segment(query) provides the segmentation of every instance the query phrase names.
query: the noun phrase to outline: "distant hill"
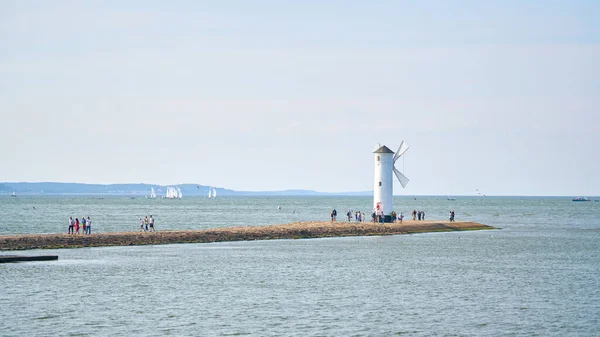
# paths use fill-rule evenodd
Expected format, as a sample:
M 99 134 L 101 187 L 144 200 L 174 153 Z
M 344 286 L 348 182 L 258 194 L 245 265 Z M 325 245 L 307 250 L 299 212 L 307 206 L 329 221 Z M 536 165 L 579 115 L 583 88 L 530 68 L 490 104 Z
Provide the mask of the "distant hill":
M 158 196 L 164 195 L 168 186 L 180 188 L 184 196 L 196 195 L 199 196 L 204 196 L 208 195 L 209 186 L 194 184 L 162 185 L 138 183 L 139 184 L 95 184 L 73 183 L 43 182 L 0 182 L 0 193 L 5 195 L 14 191 L 18 194 L 80 194 L 103 195 L 149 195 L 152 187 Z M 271 191 L 237 191 L 229 189 L 212 187 L 216 189 L 218 196 L 228 195 L 247 196 L 259 195 L 288 196 L 312 196 L 335 195 L 369 195 L 373 192 L 351 192 L 333 193 L 319 192 L 311 190 L 293 190 Z
M 18 194 L 95 194 L 118 195 L 149 195 L 152 187 L 158 195 L 164 194 L 167 186 L 152 184 L 106 184 L 108 185 L 98 184 L 68 183 L 46 182 L 37 182 L 33 183 L 25 182 L 5 182 L 0 184 L 0 191 L 7 193 L 14 191 Z M 170 185 L 168 186 L 179 187 L 184 195 L 207 195 L 209 187 L 195 184 L 180 184 L 178 185 Z M 233 190 L 215 187 L 218 195 L 230 195 L 236 193 Z

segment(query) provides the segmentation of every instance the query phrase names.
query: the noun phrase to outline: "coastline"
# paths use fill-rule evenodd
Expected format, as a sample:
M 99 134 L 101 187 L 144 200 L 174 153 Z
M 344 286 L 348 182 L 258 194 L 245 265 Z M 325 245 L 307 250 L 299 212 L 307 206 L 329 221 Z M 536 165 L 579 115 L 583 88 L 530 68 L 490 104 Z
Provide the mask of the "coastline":
M 119 232 L 95 233 L 91 235 L 47 234 L 0 235 L 0 251 L 28 250 L 33 249 L 49 249 L 118 246 L 151 245 L 187 243 L 208 243 L 215 242 L 313 238 L 356 236 L 375 236 L 454 231 L 483 230 L 495 229 L 494 227 L 474 222 L 467 222 L 463 221 L 455 222 L 430 220 L 422 221 L 405 220 L 402 224 L 398 223 L 389 223 L 381 224 L 369 222 L 297 222 L 288 224 L 264 226 L 219 228 L 202 230 L 168 230 L 152 232 Z

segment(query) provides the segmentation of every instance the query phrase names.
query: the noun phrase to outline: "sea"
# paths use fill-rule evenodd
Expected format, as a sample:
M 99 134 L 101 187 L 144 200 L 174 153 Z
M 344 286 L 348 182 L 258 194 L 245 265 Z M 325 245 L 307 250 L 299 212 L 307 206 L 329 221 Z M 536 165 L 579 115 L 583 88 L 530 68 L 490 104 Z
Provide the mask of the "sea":
M 494 226 L 495 230 L 384 236 L 255 241 L 0 252 L 0 254 L 59 255 L 59 261 L 0 264 L 0 336 L 13 336 L 596 336 L 600 335 L 600 202 L 573 202 L 571 197 L 457 197 L 452 201 L 443 196 L 395 196 L 394 209 L 408 217 L 412 210 L 424 210 L 427 219 L 447 219 L 449 211 L 454 210 L 458 221 L 474 221 Z M 111 196 L 37 196 L 0 197 L 0 235 L 67 232 L 68 217 L 91 217 L 93 233 L 139 230 L 139 218 L 154 215 L 157 230 L 269 225 L 303 221 L 328 221 L 332 208 L 338 209 L 338 221 L 343 221 L 348 210 L 371 213 L 373 198 L 360 196 L 254 197 L 226 196 L 216 198 L 188 197 L 178 200 L 135 198 Z

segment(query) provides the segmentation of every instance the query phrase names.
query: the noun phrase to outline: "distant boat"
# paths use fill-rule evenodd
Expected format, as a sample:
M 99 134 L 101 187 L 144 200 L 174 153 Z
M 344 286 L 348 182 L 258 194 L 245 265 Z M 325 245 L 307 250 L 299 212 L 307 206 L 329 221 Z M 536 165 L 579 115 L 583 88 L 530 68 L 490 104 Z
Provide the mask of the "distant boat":
M 449 196 L 448 195 L 447 200 L 452 201 L 457 199 Z
M 181 199 L 183 195 L 182 196 L 182 192 L 180 188 L 178 186 L 177 190 L 178 194 L 178 198 Z
M 208 196 L 206 196 L 210 199 L 211 198 L 216 198 L 216 192 L 215 188 L 209 187 L 208 190 Z
M 151 192 L 149 197 L 148 198 L 152 199 L 156 199 L 157 196 L 153 187 L 151 187 Z
M 15 191 L 13 191 L 11 195 L 11 197 L 16 197 L 17 196 Z
M 129 198 L 132 199 L 132 200 L 136 198 L 132 196 L 132 197 Z
M 164 198 L 171 199 L 180 199 L 182 196 L 175 187 L 167 187 L 166 194 L 164 197 Z
M 581 201 L 589 202 L 590 200 L 589 198 L 585 197 L 575 197 L 577 198 L 573 198 L 572 201 L 580 202 Z

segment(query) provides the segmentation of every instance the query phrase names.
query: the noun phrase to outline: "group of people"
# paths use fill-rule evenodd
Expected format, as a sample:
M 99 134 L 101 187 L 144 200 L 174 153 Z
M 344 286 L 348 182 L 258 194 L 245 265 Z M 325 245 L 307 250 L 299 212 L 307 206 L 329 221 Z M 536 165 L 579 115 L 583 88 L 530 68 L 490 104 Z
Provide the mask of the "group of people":
M 423 211 L 419 211 L 413 210 L 412 212 L 412 216 L 413 220 L 417 220 L 422 221 L 420 220 L 425 220 L 425 212 Z
M 362 222 L 366 221 L 365 214 L 357 211 L 348 210 L 346 214 L 349 223 L 350 221 L 351 223 L 353 216 L 356 222 Z M 384 216 L 382 210 L 374 210 L 371 215 L 372 219 L 371 219 L 373 223 L 380 222 L 384 222 Z M 413 210 L 412 213 L 412 220 L 425 221 L 425 212 Z M 398 214 L 394 211 L 392 211 L 391 216 L 391 221 L 394 222 L 398 221 L 402 223 L 404 217 L 402 211 Z M 335 208 L 330 212 L 331 222 L 335 222 L 337 218 L 337 211 Z M 449 221 L 454 223 L 455 219 L 455 212 L 453 209 L 449 214 Z
M 140 232 L 144 231 L 148 231 L 153 232 L 155 231 L 155 226 L 154 228 L 155 221 L 152 215 L 148 216 L 150 217 L 146 216 L 145 217 L 144 219 L 140 218 Z
M 352 218 L 354 217 L 354 221 L 358 222 L 362 222 L 367 221 L 367 219 L 364 212 L 358 211 L 354 211 L 349 209 L 346 214 L 348 222 L 352 222 Z M 384 216 L 382 210 L 374 210 L 371 215 L 371 221 L 375 223 L 376 222 L 384 222 Z M 391 215 L 393 223 L 394 222 L 399 220 L 401 224 L 404 217 L 401 211 L 398 215 L 394 210 Z M 337 211 L 335 208 L 330 212 L 331 222 L 335 222 L 337 219 Z
M 86 218 L 85 216 L 81 218 L 81 222 L 78 217 L 73 220 L 72 215 L 69 219 L 68 230 L 68 234 L 80 234 L 80 228 L 81 226 L 83 230 L 83 234 L 91 235 L 91 229 L 92 221 L 89 216 Z
M 362 222 L 366 220 L 364 212 L 356 211 L 351 210 L 349 209 L 346 214 L 349 223 L 350 221 L 351 223 L 353 216 L 355 220 L 357 222 Z M 330 212 L 331 222 L 335 222 L 337 219 L 337 211 L 335 208 Z

